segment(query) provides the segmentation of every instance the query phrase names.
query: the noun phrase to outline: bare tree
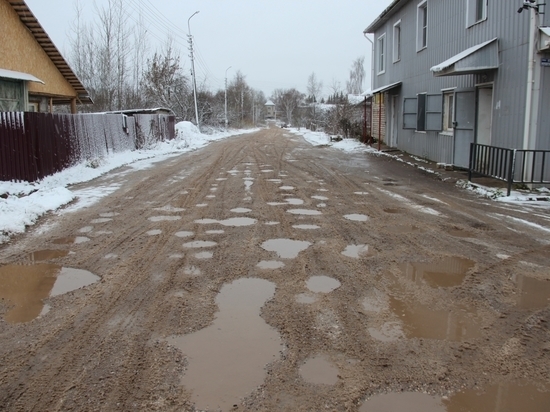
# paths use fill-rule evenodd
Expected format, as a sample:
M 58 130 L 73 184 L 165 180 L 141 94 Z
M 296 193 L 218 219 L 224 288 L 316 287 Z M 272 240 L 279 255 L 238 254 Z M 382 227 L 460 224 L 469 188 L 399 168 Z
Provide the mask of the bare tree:
M 352 66 L 350 70 L 350 75 L 349 79 L 346 84 L 348 94 L 352 94 L 359 95 L 364 91 L 362 89 L 365 76 L 364 63 L 365 57 L 359 57 L 353 61 Z
M 304 95 L 297 90 L 293 88 L 289 89 L 277 89 L 273 92 L 272 97 L 272 101 L 275 103 L 276 107 L 282 110 L 285 117 L 286 122 L 289 124 L 293 124 L 293 116 L 295 111 L 298 107 L 304 100 Z
M 307 85 L 307 90 L 309 106 L 309 110 L 307 112 L 307 120 L 308 124 L 307 127 L 311 130 L 316 130 L 318 123 L 317 113 L 316 106 L 321 94 L 323 86 L 322 81 L 318 80 L 314 72 L 312 72 L 308 78 Z

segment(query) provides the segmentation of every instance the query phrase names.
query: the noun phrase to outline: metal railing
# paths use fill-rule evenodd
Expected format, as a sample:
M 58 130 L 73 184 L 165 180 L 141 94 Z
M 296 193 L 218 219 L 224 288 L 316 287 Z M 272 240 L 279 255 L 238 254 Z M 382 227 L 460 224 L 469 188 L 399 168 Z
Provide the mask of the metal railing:
M 493 146 L 471 143 L 470 149 L 469 170 L 469 174 L 468 178 L 470 182 L 474 174 L 493 178 L 507 182 L 507 196 L 510 196 L 511 190 L 513 184 L 546 184 L 550 183 L 550 150 L 535 150 L 513 149 L 502 148 Z

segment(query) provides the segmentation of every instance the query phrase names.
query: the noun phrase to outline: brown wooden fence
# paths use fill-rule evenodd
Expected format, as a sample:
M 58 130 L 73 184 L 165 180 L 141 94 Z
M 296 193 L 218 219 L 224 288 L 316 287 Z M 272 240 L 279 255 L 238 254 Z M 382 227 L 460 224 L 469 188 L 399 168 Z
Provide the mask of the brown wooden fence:
M 132 117 L 119 114 L 76 114 L 78 115 L 22 112 L 0 112 L 0 181 L 36 181 L 80 162 L 100 158 L 112 153 L 145 148 L 159 141 L 168 140 L 175 138 L 175 116 L 145 114 Z

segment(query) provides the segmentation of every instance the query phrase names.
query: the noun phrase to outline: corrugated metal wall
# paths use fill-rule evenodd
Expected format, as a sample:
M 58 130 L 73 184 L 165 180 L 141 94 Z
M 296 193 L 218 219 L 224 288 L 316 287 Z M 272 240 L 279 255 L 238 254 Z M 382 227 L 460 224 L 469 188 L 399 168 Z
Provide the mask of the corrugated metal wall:
M 414 97 L 419 93 L 438 93 L 447 88 L 471 88 L 482 82 L 494 82 L 493 106 L 492 145 L 514 148 L 522 148 L 525 105 L 529 21 L 529 13 L 518 14 L 518 0 L 488 0 L 487 20 L 466 28 L 466 0 L 428 0 L 428 32 L 427 49 L 416 52 L 417 8 L 420 1 L 411 0 L 392 17 L 387 23 L 375 32 L 375 46 L 380 35 L 386 34 L 386 69 L 384 74 L 375 75 L 374 84 L 375 88 L 401 81 L 402 85 L 398 93 L 401 101 L 399 107 L 398 148 L 421 156 L 427 154 L 435 161 L 448 162 L 453 145 L 449 143 L 449 136 L 435 132 L 420 133 L 402 128 L 402 103 L 404 97 Z M 500 61 L 499 69 L 485 76 L 464 75 L 443 77 L 434 77 L 430 71 L 431 67 L 440 63 L 472 46 L 482 43 L 495 37 L 499 39 Z M 393 41 L 393 25 L 401 20 L 401 61 L 393 63 L 392 47 Z M 538 147 L 548 148 L 550 136 L 550 116 L 543 115 L 539 135 L 547 137 L 538 139 Z M 544 101 L 541 107 L 541 115 L 549 107 L 550 97 L 542 91 Z M 549 67 L 543 74 L 550 83 Z M 378 53 L 375 49 L 375 67 L 378 67 Z

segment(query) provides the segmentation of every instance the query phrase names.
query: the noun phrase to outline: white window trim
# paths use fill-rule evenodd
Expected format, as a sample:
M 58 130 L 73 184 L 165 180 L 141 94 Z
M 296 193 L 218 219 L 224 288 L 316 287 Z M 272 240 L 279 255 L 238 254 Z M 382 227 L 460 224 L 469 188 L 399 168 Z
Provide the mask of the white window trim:
M 393 55 L 393 63 L 398 63 L 401 59 L 402 47 L 401 24 L 401 20 L 400 18 L 393 26 L 393 37 L 392 35 L 393 41 L 393 45 L 392 49 Z M 399 27 L 399 37 L 400 38 L 396 39 L 396 28 Z M 399 43 L 396 43 L 396 40 L 399 40 Z
M 479 20 L 475 20 L 475 18 L 471 20 L 470 19 L 470 7 L 476 7 L 476 0 L 465 0 L 466 2 L 466 28 L 469 28 L 474 26 L 487 20 L 488 18 L 488 0 L 484 0 L 485 4 L 484 11 L 484 17 Z
M 386 33 L 385 33 L 378 37 L 377 42 L 378 51 L 377 56 L 377 61 L 378 69 L 377 75 L 381 75 L 385 73 L 386 69 L 387 49 Z M 383 41 L 383 46 L 381 49 L 380 45 L 380 42 L 381 38 Z M 383 65 L 382 70 L 380 70 L 381 63 L 381 61 Z
M 417 6 L 417 23 L 416 40 L 416 44 L 417 52 L 419 52 L 427 48 L 428 44 L 427 33 L 428 35 L 428 30 L 427 28 L 426 39 L 426 43 L 424 46 L 422 43 L 422 32 L 423 28 L 420 27 L 421 23 L 420 17 L 421 9 L 422 9 L 426 8 L 429 15 L 429 11 L 427 8 L 428 6 L 428 0 L 422 0 Z M 428 18 L 428 22 L 429 24 L 429 20 Z
M 448 128 L 449 119 L 451 123 L 451 126 L 454 119 L 454 90 L 445 90 L 447 91 L 442 91 L 443 95 L 443 125 L 442 134 L 454 134 L 454 127 Z M 453 98 L 453 104 L 452 108 L 449 107 L 448 102 L 449 98 Z

